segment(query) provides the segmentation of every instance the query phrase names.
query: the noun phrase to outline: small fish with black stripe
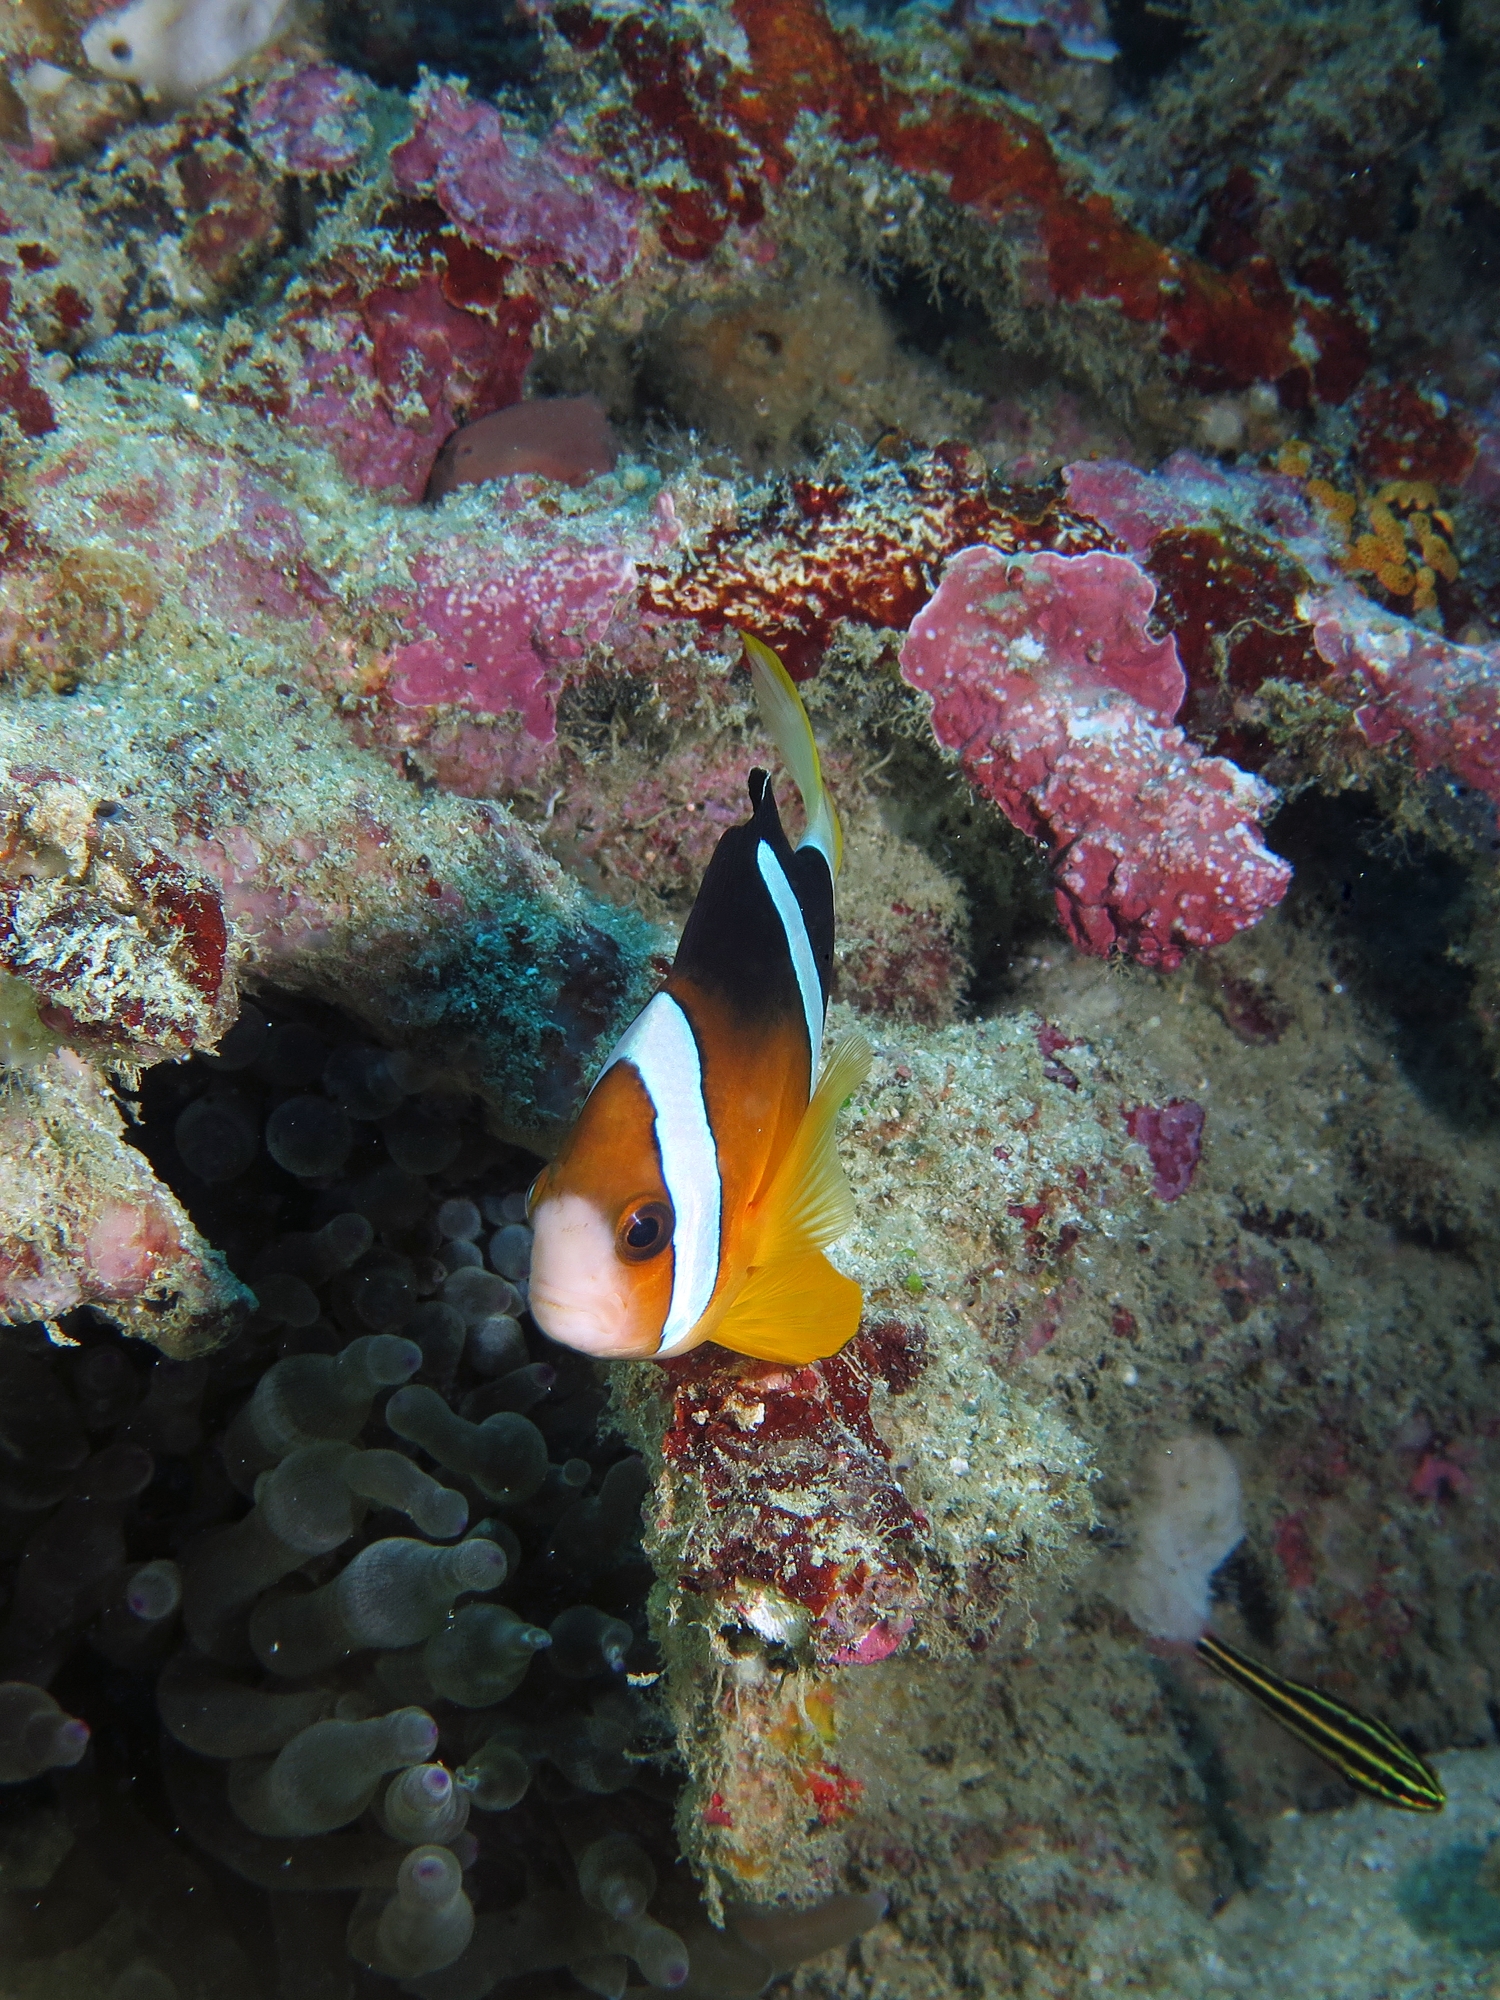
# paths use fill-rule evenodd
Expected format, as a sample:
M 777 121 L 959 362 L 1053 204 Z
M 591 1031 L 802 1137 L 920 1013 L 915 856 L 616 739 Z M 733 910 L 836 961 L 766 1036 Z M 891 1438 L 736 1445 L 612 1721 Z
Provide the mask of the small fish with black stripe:
M 1402 1810 L 1439 1813 L 1446 1803 L 1445 1789 L 1437 1772 L 1386 1724 L 1302 1682 L 1291 1680 L 1264 1666 L 1207 1630 L 1196 1640 L 1196 1654 L 1210 1669 L 1246 1693 L 1282 1726 L 1358 1790 Z

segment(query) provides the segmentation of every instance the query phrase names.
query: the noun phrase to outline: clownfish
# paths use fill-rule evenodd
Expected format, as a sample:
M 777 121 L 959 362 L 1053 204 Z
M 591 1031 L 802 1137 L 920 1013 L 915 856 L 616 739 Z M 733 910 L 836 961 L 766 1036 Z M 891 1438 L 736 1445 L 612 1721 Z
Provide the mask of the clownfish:
M 614 1047 L 561 1151 L 532 1184 L 530 1308 L 539 1327 L 558 1342 L 604 1357 L 660 1358 L 679 1355 L 707 1340 L 762 1359 L 798 1363 L 834 1353 L 858 1330 L 861 1290 L 822 1254 L 853 1222 L 853 1199 L 833 1144 L 837 1112 L 868 1071 L 871 1050 L 860 1034 L 849 1034 L 820 1062 L 834 943 L 834 885 L 842 861 L 842 836 L 803 703 L 775 652 L 746 634 L 744 643 L 760 714 L 801 794 L 808 828 L 796 849 L 788 843 L 766 771 L 749 773 L 750 819 L 722 835 L 688 918 L 669 977 Z

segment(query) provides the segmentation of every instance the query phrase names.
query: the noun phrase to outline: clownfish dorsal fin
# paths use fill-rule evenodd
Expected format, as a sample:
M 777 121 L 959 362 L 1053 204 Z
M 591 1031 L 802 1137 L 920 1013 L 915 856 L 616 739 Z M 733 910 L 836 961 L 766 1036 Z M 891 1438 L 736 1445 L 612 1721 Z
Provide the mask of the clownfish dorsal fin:
M 761 717 L 801 796 L 808 824 L 801 845 L 811 845 L 823 854 L 835 879 L 841 870 L 843 845 L 840 823 L 823 780 L 818 750 L 803 701 L 776 652 L 751 634 L 740 633 Z
M 863 1303 L 859 1284 L 837 1272 L 821 1252 L 852 1226 L 854 1200 L 834 1145 L 838 1110 L 868 1074 L 872 1052 L 864 1037 L 855 1031 L 841 1039 L 829 1059 L 791 1145 L 763 1197 L 756 1200 L 752 1257 L 746 1281 L 708 1337 L 735 1351 L 772 1361 L 803 1362 L 837 1352 L 857 1330 Z

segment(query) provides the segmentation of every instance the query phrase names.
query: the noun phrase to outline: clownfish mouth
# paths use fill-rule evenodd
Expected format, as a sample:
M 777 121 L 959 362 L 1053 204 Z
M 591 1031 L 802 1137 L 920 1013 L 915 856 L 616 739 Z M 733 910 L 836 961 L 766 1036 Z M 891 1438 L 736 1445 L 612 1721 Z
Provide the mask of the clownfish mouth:
M 656 1352 L 657 1337 L 637 1324 L 638 1313 L 626 1266 L 616 1256 L 614 1227 L 591 1202 L 576 1194 L 544 1195 L 536 1204 L 529 1293 L 531 1314 L 544 1333 L 559 1343 L 599 1357 L 639 1357 Z

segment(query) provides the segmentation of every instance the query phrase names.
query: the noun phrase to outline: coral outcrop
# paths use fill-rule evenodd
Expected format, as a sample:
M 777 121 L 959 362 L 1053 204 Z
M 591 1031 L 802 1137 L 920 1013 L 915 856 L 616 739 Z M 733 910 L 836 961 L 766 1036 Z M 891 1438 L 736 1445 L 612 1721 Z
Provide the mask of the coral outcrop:
M 207 1245 L 171 1192 L 155 1179 L 143 1158 L 124 1142 L 125 1123 L 120 1106 L 93 1066 L 68 1049 L 11 1075 L 0 1113 L 0 1144 L 7 1164 L 5 1196 L 0 1215 L 0 1310 L 10 1324 L 58 1320 L 83 1306 L 94 1306 L 122 1327 L 178 1358 L 212 1350 L 242 1322 L 253 1302 L 247 1288 L 232 1275 L 221 1254 Z
M 1068 1315 L 1094 1313 L 1077 1273 L 1151 1201 L 1152 1160 L 1127 1129 L 1120 1079 L 1095 1050 L 1069 1044 L 1065 1065 L 1048 1024 L 1024 1016 L 946 1030 L 926 1041 L 879 1036 L 873 1077 L 855 1098 L 846 1153 L 860 1220 L 836 1257 L 865 1286 L 866 1326 L 845 1353 L 797 1372 L 715 1355 L 710 1348 L 690 1369 L 617 1375 L 615 1395 L 660 1472 L 648 1545 L 671 1593 L 659 1615 L 691 1665 L 672 1682 L 680 1735 L 693 1749 L 694 1782 L 682 1807 L 684 1841 L 730 1893 L 782 1891 L 800 1880 L 827 1883 L 868 1778 L 838 1748 L 849 1684 L 913 1643 L 938 1656 L 1025 1627 L 1035 1592 L 1050 1592 L 1077 1559 L 1091 1511 L 1088 1462 L 1074 1435 L 1008 1386 L 1013 1368 L 1047 1349 Z
M 938 741 L 959 752 L 966 772 L 1024 832 L 1042 837 L 1058 860 L 1058 906 L 1065 930 L 1079 946 L 1105 955 L 1116 950 L 1168 967 L 1256 922 L 1285 892 L 1291 870 L 1264 846 L 1257 822 L 1273 802 L 1269 789 L 1221 758 L 1202 759 L 1173 722 L 1187 690 L 1173 640 L 1151 641 L 1144 626 L 1156 600 L 1153 583 L 1130 559 L 1105 552 L 1012 560 L 981 544 L 954 557 L 934 598 L 914 622 L 900 655 L 906 678 L 931 697 Z

